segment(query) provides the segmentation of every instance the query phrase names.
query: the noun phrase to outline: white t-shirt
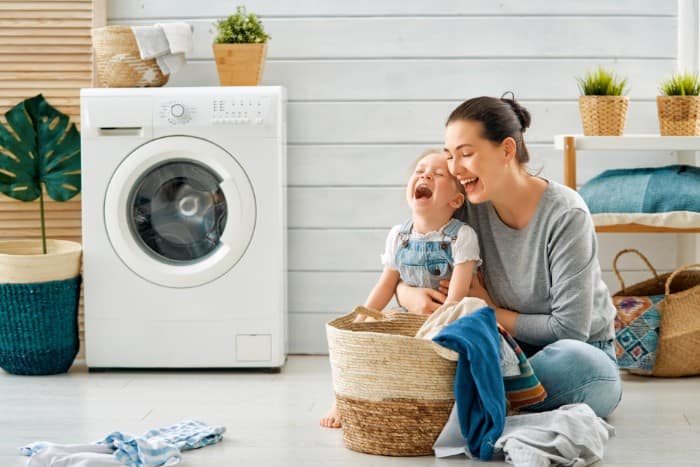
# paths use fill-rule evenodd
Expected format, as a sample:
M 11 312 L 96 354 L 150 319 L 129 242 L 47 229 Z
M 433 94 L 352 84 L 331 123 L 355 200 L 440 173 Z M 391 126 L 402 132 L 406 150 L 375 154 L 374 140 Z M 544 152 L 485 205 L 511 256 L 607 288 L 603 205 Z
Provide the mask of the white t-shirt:
M 478 240 L 475 231 L 469 226 L 465 224 L 460 227 L 456 238 L 452 243 L 452 249 L 453 265 L 459 264 L 469 261 L 475 261 L 478 267 L 481 263 Z M 403 224 L 393 226 L 387 236 L 385 250 L 381 257 L 382 265 L 386 266 L 393 270 L 398 270 L 398 266 L 395 262 L 396 256 L 400 241 L 400 232 Z M 447 223 L 438 230 L 423 234 L 412 231 L 410 235 L 410 240 L 426 241 L 442 241 L 447 238 L 442 232 Z

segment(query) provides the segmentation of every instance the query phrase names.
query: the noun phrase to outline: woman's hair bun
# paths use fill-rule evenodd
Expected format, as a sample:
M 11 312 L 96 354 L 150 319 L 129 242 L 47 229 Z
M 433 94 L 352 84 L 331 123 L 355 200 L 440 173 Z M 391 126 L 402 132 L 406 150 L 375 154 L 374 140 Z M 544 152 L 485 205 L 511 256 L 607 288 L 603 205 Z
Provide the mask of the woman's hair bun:
M 531 117 L 529 111 L 516 102 L 514 93 L 511 91 L 507 91 L 501 96 L 501 100 L 509 105 L 515 114 L 518 119 L 520 123 L 521 128 L 521 132 L 525 132 L 527 128 L 529 128 L 531 121 Z M 510 98 L 506 97 L 510 93 Z

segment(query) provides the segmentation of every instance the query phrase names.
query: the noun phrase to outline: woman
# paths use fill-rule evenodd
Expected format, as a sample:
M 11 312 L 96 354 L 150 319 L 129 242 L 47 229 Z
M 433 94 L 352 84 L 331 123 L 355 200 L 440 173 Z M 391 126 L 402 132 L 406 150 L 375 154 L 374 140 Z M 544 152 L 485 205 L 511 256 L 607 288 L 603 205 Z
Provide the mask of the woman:
M 620 402 L 622 387 L 615 356 L 614 337 L 614 309 L 597 260 L 597 241 L 591 216 L 584 202 L 576 192 L 560 184 L 529 174 L 526 167 L 529 157 L 523 134 L 530 124 L 530 113 L 513 99 L 480 97 L 464 101 L 447 119 L 444 148 L 450 172 L 464 185 L 468 201 L 457 216 L 477 230 L 483 260 L 481 280 L 473 280 L 470 295 L 482 298 L 495 310 L 498 322 L 514 336 L 530 359 L 534 371 L 548 393 L 547 399 L 528 410 L 550 410 L 565 404 L 585 402 L 601 417 L 609 415 Z M 444 301 L 447 284 L 442 284 L 440 291 L 414 288 L 401 284 L 397 291 L 398 302 L 412 311 L 429 314 Z

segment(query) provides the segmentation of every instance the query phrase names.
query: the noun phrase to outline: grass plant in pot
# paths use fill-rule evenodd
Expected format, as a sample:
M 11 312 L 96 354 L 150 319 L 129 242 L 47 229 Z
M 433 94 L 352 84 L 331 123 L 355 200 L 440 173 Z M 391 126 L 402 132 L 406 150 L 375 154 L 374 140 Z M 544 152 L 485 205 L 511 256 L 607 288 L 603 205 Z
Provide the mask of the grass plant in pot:
M 79 348 L 77 313 L 79 300 L 81 245 L 75 242 L 46 239 L 44 199 L 46 195 L 57 201 L 68 201 L 81 191 L 80 137 L 75 125 L 69 121 L 69 117 L 51 106 L 40 94 L 19 103 L 5 114 L 7 126 L 0 124 L 0 192 L 20 201 L 39 201 L 37 220 L 41 225 L 41 239 L 32 239 L 0 241 L 0 366 L 9 373 L 33 375 L 62 373 L 69 369 Z
M 630 99 L 624 95 L 627 91 L 627 79 L 618 77 L 613 73 L 599 67 L 596 71 L 587 73 L 582 77 L 577 78 L 578 85 L 580 90 L 579 105 L 584 135 L 590 136 L 609 135 L 619 136 L 623 134 Z
M 660 132 L 661 136 L 700 136 L 700 79 L 697 73 L 678 72 L 666 80 L 661 82 L 660 87 L 661 96 L 657 96 L 657 103 Z
M 256 15 L 247 13 L 246 8 L 242 6 L 238 6 L 235 14 L 215 23 L 218 33 L 215 38 L 213 50 L 220 83 L 222 86 L 241 85 L 258 85 L 262 78 L 267 45 L 270 36 L 265 33 L 262 23 Z

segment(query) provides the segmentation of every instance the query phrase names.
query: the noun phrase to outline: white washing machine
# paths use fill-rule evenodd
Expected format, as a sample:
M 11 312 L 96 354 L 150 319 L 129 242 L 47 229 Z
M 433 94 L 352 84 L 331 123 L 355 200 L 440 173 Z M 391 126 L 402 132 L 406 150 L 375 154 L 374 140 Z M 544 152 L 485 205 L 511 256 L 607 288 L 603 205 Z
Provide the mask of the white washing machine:
M 176 368 L 281 367 L 286 357 L 286 99 L 283 87 L 228 87 L 113 89 L 82 89 L 81 98 L 83 246 L 86 359 L 89 368 Z

